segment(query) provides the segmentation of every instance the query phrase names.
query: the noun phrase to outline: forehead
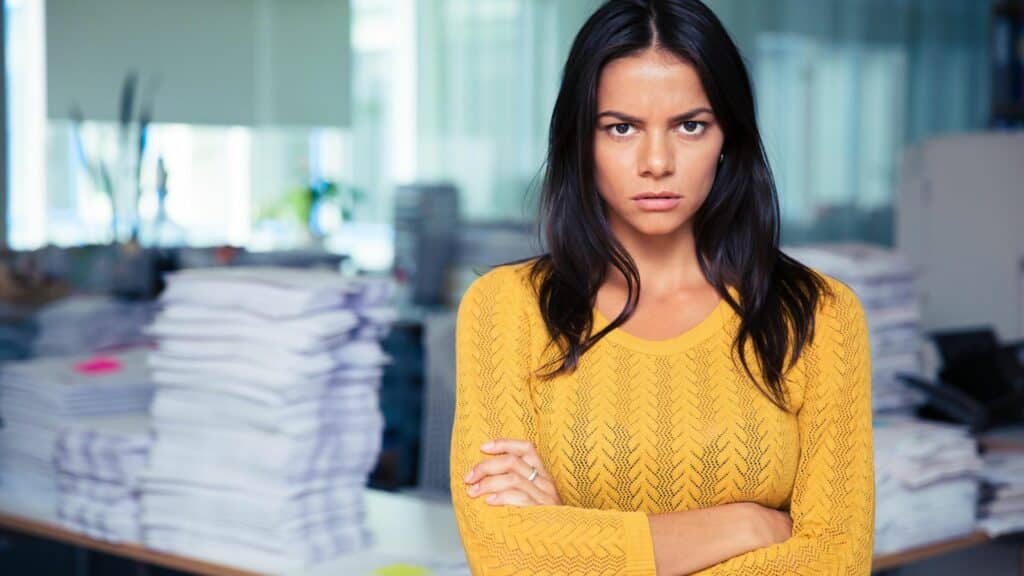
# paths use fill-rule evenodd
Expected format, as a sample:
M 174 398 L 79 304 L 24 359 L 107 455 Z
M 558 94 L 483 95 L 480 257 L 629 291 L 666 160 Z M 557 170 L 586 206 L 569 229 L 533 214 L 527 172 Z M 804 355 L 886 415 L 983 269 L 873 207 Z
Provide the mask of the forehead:
M 612 109 L 623 112 L 664 109 L 673 114 L 701 106 L 711 107 L 696 70 L 691 64 L 664 50 L 649 49 L 640 53 L 617 59 L 607 64 L 601 72 L 597 97 L 599 110 Z

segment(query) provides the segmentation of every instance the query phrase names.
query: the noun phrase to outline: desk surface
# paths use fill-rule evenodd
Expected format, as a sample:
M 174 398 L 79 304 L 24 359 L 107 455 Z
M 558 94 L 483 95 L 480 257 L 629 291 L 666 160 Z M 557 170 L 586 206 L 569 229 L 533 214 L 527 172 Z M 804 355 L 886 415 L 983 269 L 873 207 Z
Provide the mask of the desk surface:
M 366 490 L 367 522 L 375 540 L 372 547 L 322 564 L 301 574 L 308 576 L 371 575 L 378 569 L 400 563 L 426 567 L 436 576 L 469 575 L 464 554 L 450 504 L 412 495 Z M 57 520 L 40 508 L 21 502 L 0 501 L 0 527 L 6 529 L 156 565 L 207 576 L 254 576 L 258 573 L 198 558 L 186 557 L 154 551 L 138 544 L 113 544 L 91 538 L 63 528 Z
M 372 575 L 379 569 L 399 563 L 427 567 L 435 576 L 449 576 L 469 574 L 450 504 L 407 494 L 396 494 L 367 489 L 367 521 L 376 541 L 371 548 L 320 565 L 308 572 L 311 576 L 358 575 Z M 151 564 L 208 576 L 255 576 L 256 573 L 208 561 L 157 552 L 136 544 L 112 544 L 90 538 L 62 528 L 55 520 L 22 505 L 0 502 L 0 527 L 15 531 L 128 558 Z M 976 532 L 963 537 L 934 543 L 909 550 L 874 557 L 873 571 L 892 568 L 987 542 L 989 538 L 984 533 Z
M 1024 425 L 1014 425 L 1010 426 L 997 428 L 987 431 L 979 436 L 979 443 L 986 451 L 1001 451 L 1024 452 Z

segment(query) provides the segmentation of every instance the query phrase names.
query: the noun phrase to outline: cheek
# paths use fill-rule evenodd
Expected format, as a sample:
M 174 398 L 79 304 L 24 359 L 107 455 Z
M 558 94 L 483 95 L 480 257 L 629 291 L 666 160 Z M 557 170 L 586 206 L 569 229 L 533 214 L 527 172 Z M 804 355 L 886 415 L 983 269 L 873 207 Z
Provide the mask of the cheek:
M 598 190 L 601 195 L 606 201 L 610 201 L 624 189 L 628 187 L 628 183 L 633 174 L 629 153 L 622 147 L 614 147 L 598 143 L 595 147 L 595 168 Z
M 718 155 L 699 154 L 688 158 L 685 162 L 685 174 L 690 176 L 684 180 L 685 194 L 701 201 L 707 196 L 714 181 L 718 166 Z

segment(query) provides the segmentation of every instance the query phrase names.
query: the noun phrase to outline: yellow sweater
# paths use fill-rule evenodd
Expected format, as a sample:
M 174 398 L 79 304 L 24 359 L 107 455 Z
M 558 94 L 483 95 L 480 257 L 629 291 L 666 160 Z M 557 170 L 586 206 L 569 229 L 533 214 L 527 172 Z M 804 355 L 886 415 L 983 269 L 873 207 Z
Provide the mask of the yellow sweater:
M 781 412 L 747 379 L 730 349 L 739 318 L 724 301 L 701 324 L 670 340 L 648 341 L 616 329 L 583 356 L 575 373 L 546 381 L 533 375 L 552 354 L 543 352 L 548 339 L 525 265 L 498 267 L 472 283 L 460 306 L 457 323 L 457 395 L 451 450 L 451 489 L 456 518 L 471 569 L 477 575 L 602 574 L 654 575 L 655 565 L 647 514 L 703 508 L 746 500 L 791 512 L 794 535 L 785 542 L 738 556 L 699 573 L 708 575 L 869 574 L 872 556 L 874 496 L 868 331 L 860 302 L 847 286 L 826 276 L 837 298 L 825 300 L 818 311 L 815 338 L 785 382 L 793 413 Z M 524 507 L 494 506 L 467 495 L 463 476 L 475 464 L 490 457 L 478 448 L 493 438 L 527 439 L 535 443 L 565 505 Z M 595 331 L 609 323 L 595 309 Z

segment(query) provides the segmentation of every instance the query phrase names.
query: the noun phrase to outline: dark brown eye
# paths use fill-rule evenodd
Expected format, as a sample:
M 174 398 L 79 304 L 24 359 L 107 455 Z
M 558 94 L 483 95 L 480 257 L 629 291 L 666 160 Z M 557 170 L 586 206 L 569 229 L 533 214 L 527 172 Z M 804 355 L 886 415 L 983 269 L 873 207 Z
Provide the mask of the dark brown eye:
M 626 136 L 632 128 L 631 124 L 625 123 L 618 123 L 608 127 L 611 131 L 613 135 L 618 136 Z
M 688 134 L 693 135 L 698 134 L 703 131 L 704 123 L 696 121 L 687 121 L 680 124 L 684 132 Z

